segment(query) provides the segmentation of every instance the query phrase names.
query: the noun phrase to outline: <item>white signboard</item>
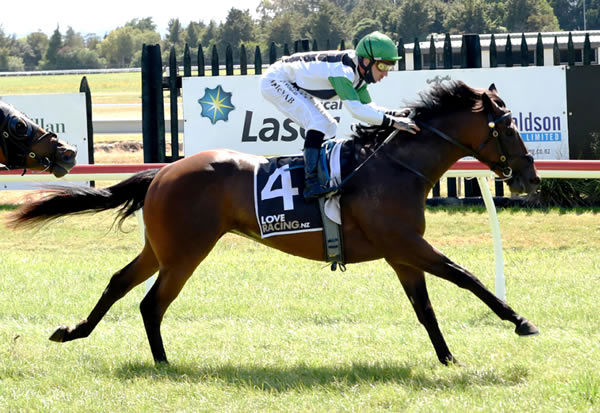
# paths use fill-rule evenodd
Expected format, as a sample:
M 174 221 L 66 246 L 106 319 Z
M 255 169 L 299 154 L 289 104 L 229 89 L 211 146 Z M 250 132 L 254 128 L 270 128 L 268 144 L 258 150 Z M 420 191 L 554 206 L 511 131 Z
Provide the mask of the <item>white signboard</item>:
M 9 96 L 0 96 L 0 100 L 12 105 L 18 110 L 22 112 L 47 131 L 54 132 L 61 139 L 77 147 L 78 152 L 76 158 L 77 164 L 88 164 L 88 145 L 85 93 L 72 93 L 70 94 L 13 95 Z M 39 188 L 39 184 L 0 183 L 0 189 L 22 189 Z
M 512 113 L 527 147 L 536 159 L 569 159 L 566 96 L 566 78 L 564 66 L 535 66 L 510 68 L 434 70 L 392 72 L 382 82 L 369 86 L 369 91 L 374 102 L 378 105 L 390 108 L 400 108 L 418 99 L 419 92 L 426 90 L 432 83 L 460 79 L 472 87 L 485 88 L 494 83 L 500 95 Z M 207 149 L 226 148 L 261 155 L 300 153 L 304 143 L 304 132 L 293 122 L 285 117 L 270 103 L 263 99 L 259 89 L 259 76 L 242 76 L 228 77 L 215 77 L 183 78 L 184 148 L 186 157 Z M 343 102 L 336 98 L 324 102 L 325 107 L 334 117 L 339 119 L 338 137 L 350 136 L 350 124 L 357 122 L 343 106 Z

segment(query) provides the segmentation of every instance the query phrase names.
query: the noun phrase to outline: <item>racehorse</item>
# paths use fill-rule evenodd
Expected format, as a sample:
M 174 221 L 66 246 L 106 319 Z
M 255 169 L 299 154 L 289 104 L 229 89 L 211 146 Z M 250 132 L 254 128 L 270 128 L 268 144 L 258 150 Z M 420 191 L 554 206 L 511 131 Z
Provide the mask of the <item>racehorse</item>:
M 428 296 L 424 272 L 440 277 L 470 291 L 478 297 L 500 318 L 515 323 L 515 332 L 522 336 L 538 334 L 538 329 L 492 293 L 469 271 L 453 262 L 425 240 L 425 200 L 434 183 L 461 157 L 472 155 L 487 165 L 516 192 L 531 192 L 540 184 L 540 179 L 508 109 L 498 95 L 494 84 L 487 89 L 474 89 L 461 82 L 452 82 L 421 93 L 413 108 L 413 117 L 422 129 L 418 134 L 399 133 L 394 139 L 387 139 L 392 129 L 358 128 L 352 142 L 358 163 L 370 158 L 345 185 L 342 200 L 343 237 L 347 262 L 353 263 L 384 258 L 395 271 L 420 321 L 429 335 L 438 358 L 444 365 L 455 361 L 442 335 Z M 88 336 L 114 303 L 157 271 L 157 280 L 141 302 L 140 310 L 155 363 L 168 362 L 160 330 L 163 316 L 197 266 L 208 254 L 223 234 L 234 232 L 290 254 L 314 260 L 324 260 L 324 249 L 320 232 L 307 232 L 261 239 L 253 199 L 253 177 L 255 166 L 265 158 L 227 150 L 211 150 L 182 159 L 157 170 L 144 171 L 106 189 L 86 188 L 55 188 L 43 198 L 24 205 L 11 218 L 9 225 L 17 227 L 37 224 L 66 214 L 120 208 L 118 217 L 122 221 L 143 206 L 146 229 L 145 245 L 139 255 L 114 275 L 90 315 L 74 327 L 60 326 L 49 339 L 64 342 Z
M 77 149 L 65 142 L 60 140 L 53 132 L 46 131 L 21 112 L 4 102 L 0 101 L 0 164 L 9 169 L 40 170 L 52 172 L 57 178 L 65 175 L 75 166 Z

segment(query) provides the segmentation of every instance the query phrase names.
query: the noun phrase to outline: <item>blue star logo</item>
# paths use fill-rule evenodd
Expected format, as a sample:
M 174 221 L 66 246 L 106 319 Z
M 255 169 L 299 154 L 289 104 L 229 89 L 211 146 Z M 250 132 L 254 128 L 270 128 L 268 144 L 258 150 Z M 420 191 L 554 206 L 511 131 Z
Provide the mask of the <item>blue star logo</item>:
M 215 89 L 205 88 L 205 95 L 197 101 L 202 107 L 201 116 L 209 119 L 213 125 L 219 120 L 228 121 L 228 116 L 231 111 L 235 109 L 235 107 L 231 102 L 232 93 L 225 92 L 219 84 Z

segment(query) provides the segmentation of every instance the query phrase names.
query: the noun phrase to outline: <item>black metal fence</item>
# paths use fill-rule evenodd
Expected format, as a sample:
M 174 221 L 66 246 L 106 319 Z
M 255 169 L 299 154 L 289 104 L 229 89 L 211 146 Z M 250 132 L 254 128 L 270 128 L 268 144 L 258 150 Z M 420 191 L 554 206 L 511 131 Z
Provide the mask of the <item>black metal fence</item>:
M 182 68 L 177 62 L 175 48 L 171 47 L 167 70 L 168 76 L 164 76 L 164 69 L 159 45 L 144 45 L 142 53 L 142 113 L 144 156 L 144 162 L 171 162 L 180 158 L 179 151 L 178 109 L 177 98 L 180 94 L 182 82 L 181 69 L 184 77 L 199 76 L 233 76 L 237 70 L 239 75 L 261 74 L 263 67 L 263 55 L 259 47 L 255 47 L 253 64 L 248 66 L 248 52 L 243 44 L 240 48 L 239 65 L 234 66 L 233 51 L 231 46 L 227 46 L 225 54 L 225 63 L 223 67 L 215 45 L 210 52 L 210 65 L 206 65 L 206 58 L 203 47 L 199 43 L 195 56 L 195 65 L 192 65 L 192 52 L 187 44 L 185 45 Z M 587 66 L 598 63 L 598 56 L 590 41 L 590 34 L 586 32 L 582 47 L 575 48 L 573 36 L 569 31 L 566 50 L 560 48 L 556 34 L 552 48 L 553 62 L 545 61 L 542 34 L 538 33 L 534 51 L 530 50 L 526 40 L 526 35 L 522 34 L 519 51 L 514 50 L 510 35 L 503 39 L 504 49 L 499 51 L 496 43 L 496 36 L 492 33 L 487 48 L 489 59 L 485 67 L 505 67 L 537 65 L 559 65 L 562 61 L 571 66 Z M 437 52 L 434 36 L 429 39 L 429 49 L 427 54 L 422 53 L 420 44 L 416 39 L 412 46 L 412 70 L 423 70 L 424 61 L 429 69 L 482 68 L 482 52 L 480 35 L 474 34 L 461 35 L 461 46 L 458 55 L 453 49 L 452 36 L 445 34 L 441 56 Z M 163 93 L 165 89 L 169 91 L 171 134 L 170 138 L 171 156 L 166 155 L 164 100 Z M 268 64 L 274 63 L 279 57 L 291 54 L 287 43 L 280 49 L 272 42 L 268 51 Z M 407 47 L 400 38 L 398 44 L 398 54 L 404 58 L 398 61 L 397 70 L 406 70 Z M 479 189 L 474 180 L 465 180 L 465 196 L 481 196 Z M 307 40 L 300 40 L 293 43 L 293 52 L 310 51 L 311 42 Z M 447 196 L 457 197 L 457 186 L 455 178 L 448 178 Z M 504 190 L 502 182 L 496 182 L 496 196 L 504 196 Z M 433 196 L 440 196 L 440 188 L 438 183 L 433 190 Z M 318 44 L 313 40 L 311 50 L 317 50 Z M 343 40 L 337 49 L 342 50 L 346 48 Z

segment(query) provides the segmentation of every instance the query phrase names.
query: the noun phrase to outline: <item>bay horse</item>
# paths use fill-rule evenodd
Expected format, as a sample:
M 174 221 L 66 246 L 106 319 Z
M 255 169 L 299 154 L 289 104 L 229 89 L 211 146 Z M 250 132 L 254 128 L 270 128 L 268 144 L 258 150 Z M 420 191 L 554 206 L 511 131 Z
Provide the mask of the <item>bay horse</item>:
M 425 200 L 433 185 L 460 158 L 470 154 L 476 157 L 507 182 L 513 192 L 531 192 L 540 184 L 540 179 L 508 109 L 492 84 L 488 89 L 474 89 L 461 82 L 452 82 L 421 93 L 413 108 L 414 119 L 422 128 L 417 135 L 402 133 L 380 145 L 393 129 L 358 128 L 352 143 L 358 163 L 371 157 L 345 186 L 342 198 L 342 213 L 345 254 L 348 264 L 384 258 L 395 271 L 417 315 L 430 337 L 439 361 L 446 364 L 456 361 L 445 342 L 428 296 L 424 273 L 433 274 L 472 292 L 500 318 L 515 323 L 515 332 L 522 336 L 538 334 L 538 329 L 492 293 L 469 271 L 453 262 L 425 240 Z M 307 232 L 261 239 L 253 199 L 253 173 L 261 157 L 223 149 L 202 152 L 170 164 L 159 170 L 144 171 L 105 189 L 81 187 L 54 189 L 43 198 L 25 204 L 10 217 L 9 225 L 16 227 L 33 225 L 67 214 L 119 208 L 120 223 L 143 206 L 146 230 L 144 247 L 139 255 L 113 276 L 90 315 L 74 327 L 61 326 L 49 338 L 54 341 L 64 342 L 88 336 L 115 302 L 158 271 L 157 280 L 140 303 L 140 310 L 155 363 L 167 362 L 160 327 L 165 312 L 196 268 L 226 232 L 235 232 L 287 253 L 313 260 L 325 260 L 321 232 Z M 368 148 L 379 144 L 380 150 L 373 154 Z
M 28 169 L 52 172 L 57 177 L 63 177 L 75 166 L 77 149 L 73 146 L 59 139 L 55 133 L 46 131 L 23 113 L 7 103 L 0 101 L 0 164 L 9 169 L 23 169 L 25 173 Z

